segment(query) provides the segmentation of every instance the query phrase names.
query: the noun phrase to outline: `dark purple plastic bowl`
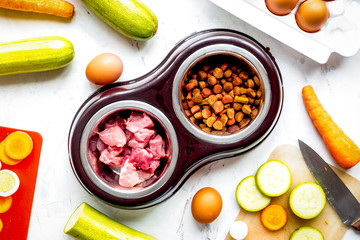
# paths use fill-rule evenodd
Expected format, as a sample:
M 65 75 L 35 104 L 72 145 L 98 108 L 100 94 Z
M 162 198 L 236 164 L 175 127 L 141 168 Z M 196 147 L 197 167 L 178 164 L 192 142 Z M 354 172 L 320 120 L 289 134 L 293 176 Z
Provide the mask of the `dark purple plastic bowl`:
M 145 75 L 136 79 L 104 86 L 91 95 L 82 105 L 76 114 L 71 126 L 69 137 L 69 155 L 72 168 L 79 181 L 88 192 L 110 204 L 121 208 L 136 209 L 152 206 L 161 202 L 173 195 L 193 172 L 209 162 L 237 155 L 249 150 L 256 146 L 268 136 L 275 126 L 280 116 L 283 103 L 283 85 L 280 71 L 273 57 L 268 50 L 255 40 L 243 33 L 224 29 L 213 29 L 192 34 L 177 44 L 157 67 Z M 206 57 L 214 55 L 231 55 L 249 63 L 258 73 L 264 86 L 264 101 L 258 116 L 246 129 L 231 135 L 220 136 L 208 134 L 191 124 L 184 114 L 180 106 L 179 89 L 183 76 L 189 68 Z M 124 109 L 128 109 L 145 112 L 151 115 L 163 128 L 167 143 L 167 150 L 170 156 L 169 161 L 156 181 L 145 188 L 136 190 L 117 189 L 110 186 L 96 175 L 90 166 L 86 153 L 88 146 L 89 132 L 107 115 Z

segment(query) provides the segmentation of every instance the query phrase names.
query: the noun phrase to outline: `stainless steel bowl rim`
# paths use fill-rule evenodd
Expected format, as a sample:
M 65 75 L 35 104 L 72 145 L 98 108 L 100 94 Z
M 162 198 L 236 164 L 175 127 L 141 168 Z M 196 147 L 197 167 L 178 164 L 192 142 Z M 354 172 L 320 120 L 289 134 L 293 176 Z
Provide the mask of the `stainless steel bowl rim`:
M 87 176 L 98 188 L 115 197 L 126 199 L 136 199 L 144 197 L 160 189 L 173 174 L 178 158 L 178 142 L 175 130 L 167 117 L 158 109 L 151 105 L 144 102 L 132 100 L 121 100 L 107 105 L 97 111 L 88 121 L 81 136 L 80 145 L 80 153 L 81 163 Z M 121 110 L 132 110 L 145 112 L 154 118 L 163 126 L 171 145 L 171 150 L 170 163 L 164 171 L 165 171 L 162 176 L 149 186 L 138 190 L 126 190 L 114 188 L 99 178 L 92 168 L 89 161 L 87 152 L 88 148 L 88 141 L 93 129 L 104 117 Z
M 245 139 L 255 132 L 265 119 L 268 113 L 271 103 L 271 99 L 272 97 L 269 77 L 263 65 L 255 55 L 243 48 L 234 45 L 224 44 L 215 44 L 213 45 L 207 46 L 200 49 L 191 54 L 181 65 L 176 73 L 173 84 L 172 93 L 172 101 L 175 114 L 183 126 L 190 132 L 194 134 L 198 138 L 204 141 L 217 144 L 228 144 L 237 142 Z M 185 73 L 198 62 L 202 59 L 214 55 L 218 55 L 220 54 L 231 55 L 241 59 L 251 66 L 259 73 L 264 89 L 264 101 L 257 117 L 245 128 L 237 133 L 226 135 L 216 135 L 207 133 L 203 131 L 190 122 L 188 118 L 185 115 L 180 104 L 180 84 Z

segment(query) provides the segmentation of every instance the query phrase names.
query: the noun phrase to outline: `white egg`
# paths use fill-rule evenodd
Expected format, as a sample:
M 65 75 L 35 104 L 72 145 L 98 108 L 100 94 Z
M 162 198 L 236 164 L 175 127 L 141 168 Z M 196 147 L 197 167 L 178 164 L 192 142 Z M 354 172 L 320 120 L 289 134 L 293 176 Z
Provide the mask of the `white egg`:
M 16 173 L 10 170 L 5 169 L 0 171 L 0 197 L 7 197 L 13 194 L 18 190 L 20 183 L 19 177 L 18 177 Z
M 230 233 L 231 237 L 237 240 L 241 240 L 245 238 L 247 236 L 248 232 L 248 227 L 247 223 L 246 223 L 242 221 L 236 221 L 231 225 L 230 229 Z

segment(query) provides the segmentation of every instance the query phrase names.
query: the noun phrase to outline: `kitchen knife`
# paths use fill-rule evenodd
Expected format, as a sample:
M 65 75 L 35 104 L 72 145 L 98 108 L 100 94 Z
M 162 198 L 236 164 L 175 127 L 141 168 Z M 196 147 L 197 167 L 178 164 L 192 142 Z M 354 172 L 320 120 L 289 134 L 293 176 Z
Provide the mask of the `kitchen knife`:
M 310 147 L 300 140 L 299 139 L 299 144 L 301 152 L 308 167 L 310 171 L 314 177 L 316 181 L 323 189 L 327 199 L 343 222 L 348 227 L 353 226 L 356 230 L 360 230 L 360 204 L 354 196 L 342 181 L 325 161 Z

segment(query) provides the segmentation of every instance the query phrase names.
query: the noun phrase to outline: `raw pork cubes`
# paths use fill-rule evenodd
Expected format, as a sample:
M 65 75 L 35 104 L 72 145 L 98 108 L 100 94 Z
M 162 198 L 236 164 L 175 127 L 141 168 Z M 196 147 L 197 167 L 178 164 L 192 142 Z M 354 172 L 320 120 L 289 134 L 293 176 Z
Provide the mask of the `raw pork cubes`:
M 96 134 L 97 138 L 91 138 L 89 142 L 89 148 L 88 155 L 92 166 L 94 166 L 94 156 L 98 156 L 96 160 L 108 166 L 115 166 L 120 167 L 119 176 L 119 185 L 123 187 L 130 188 L 137 186 L 154 176 L 155 171 L 160 165 L 160 159 L 168 157 L 165 150 L 166 145 L 164 140 L 157 132 L 154 128 L 154 123 L 150 116 L 145 113 L 142 113 L 133 111 L 128 118 L 124 118 L 117 116 L 110 119 L 104 124 L 103 129 Z M 97 166 L 95 170 L 101 170 Z

